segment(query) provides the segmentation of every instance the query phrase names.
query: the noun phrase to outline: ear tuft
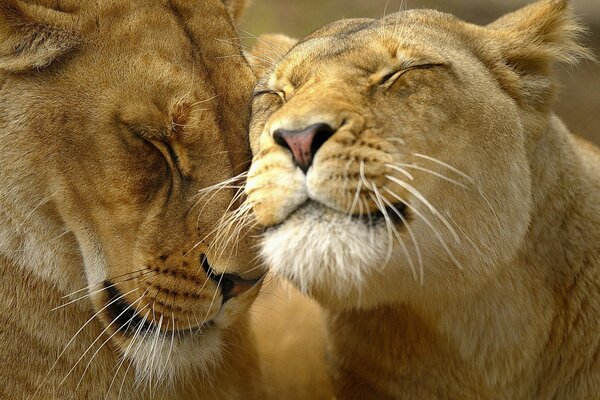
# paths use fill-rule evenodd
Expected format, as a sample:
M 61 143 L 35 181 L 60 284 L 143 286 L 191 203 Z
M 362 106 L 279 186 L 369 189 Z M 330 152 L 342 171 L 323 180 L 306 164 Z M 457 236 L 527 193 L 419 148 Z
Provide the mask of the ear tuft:
M 580 44 L 580 37 L 587 31 L 574 15 L 568 0 L 541 0 L 502 17 L 487 27 L 495 31 L 503 53 L 509 63 L 513 63 L 516 68 L 531 69 L 544 68 L 554 62 L 576 63 L 581 59 L 594 59 L 593 53 Z
M 238 22 L 241 17 L 248 6 L 250 1 L 248 0 L 223 0 L 223 1 L 227 8 L 234 21 Z
M 580 43 L 580 38 L 586 31 L 574 15 L 568 0 L 541 0 L 504 16 L 485 27 L 483 32 L 477 27 L 473 28 L 472 33 L 482 58 L 497 77 L 502 87 L 513 97 L 521 102 L 529 104 L 539 109 L 548 107 L 552 102 L 555 85 L 552 75 L 552 65 L 558 62 L 574 64 L 583 59 L 594 59 L 593 53 Z
M 45 67 L 53 61 L 75 47 L 80 43 L 78 34 L 79 28 L 79 23 L 75 15 L 31 3 L 26 3 L 20 0 L 0 0 L 0 70 L 16 72 Z
M 298 41 L 281 34 L 265 34 L 260 36 L 255 44 L 247 55 L 248 61 L 255 75 L 259 79 L 267 73 Z

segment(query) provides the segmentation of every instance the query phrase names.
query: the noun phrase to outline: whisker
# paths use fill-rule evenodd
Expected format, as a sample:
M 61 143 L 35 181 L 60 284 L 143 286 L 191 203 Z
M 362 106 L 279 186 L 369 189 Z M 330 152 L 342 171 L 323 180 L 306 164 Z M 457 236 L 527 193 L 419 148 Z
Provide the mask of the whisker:
M 401 166 L 406 168 L 410 168 L 431 174 L 432 175 L 461 187 L 464 189 L 468 189 L 468 187 L 462 183 L 446 176 L 442 174 L 426 168 L 414 164 L 396 163 L 394 165 L 386 164 L 389 167 L 398 170 L 395 166 Z
M 384 218 L 388 240 L 388 247 L 385 260 L 384 260 L 379 268 L 375 268 L 380 272 L 383 271 L 391 258 L 393 253 L 393 237 L 392 228 L 393 226 L 391 221 L 387 212 L 384 207 L 381 206 L 379 200 L 376 195 L 377 191 L 369 194 L 370 196 L 379 210 L 380 210 Z
M 461 242 L 459 237 L 454 229 L 446 219 L 425 197 L 415 188 L 409 184 L 395 177 L 389 175 L 385 175 L 386 178 L 397 184 L 405 189 L 409 192 L 424 204 L 425 204 L 430 211 L 443 223 L 452 235 L 455 241 L 460 245 Z
M 75 339 L 91 321 L 92 321 L 102 312 L 111 305 L 125 296 L 139 289 L 137 288 L 127 293 L 121 295 L 113 300 L 107 304 L 88 319 L 67 343 L 40 383 L 36 389 L 33 396 L 35 398 L 41 387 L 55 367 L 68 348 Z
M 384 188 L 390 195 L 407 206 L 411 210 L 419 217 L 425 222 L 432 231 L 451 259 L 459 269 L 462 269 L 462 265 L 456 258 L 443 239 L 441 234 L 439 232 L 434 226 L 417 208 L 413 206 L 407 201 L 398 195 L 387 188 Z
M 49 311 L 55 311 L 86 298 L 90 297 L 97 293 L 104 291 L 117 285 L 138 278 L 138 276 L 135 276 L 128 279 L 122 280 L 111 284 L 100 289 L 95 290 L 87 294 L 81 296 L 75 299 L 61 305 L 54 307 Z M 147 278 L 147 275 L 156 274 L 156 272 L 148 270 L 149 271 L 142 272 L 141 278 Z
M 122 358 L 111 381 L 105 396 L 105 400 L 107 400 L 110 393 L 112 387 L 115 381 L 119 371 L 126 360 L 130 350 L 132 348 L 144 325 L 142 322 L 137 328 L 126 349 L 122 356 Z M 148 304 L 144 308 L 150 305 Z M 125 377 L 127 372 L 125 371 Z
M 119 390 L 119 393 L 117 399 L 120 400 L 121 395 L 122 391 L 127 375 L 128 372 L 130 368 L 133 363 L 130 362 L 127 367 L 124 374 Z M 132 357 L 133 358 L 135 358 L 146 338 L 147 333 L 143 333 L 143 337 L 141 337 L 138 345 Z M 145 324 L 147 320 L 147 319 L 150 314 L 151 310 L 148 310 L 144 316 L 140 324 L 140 326 L 146 325 Z
M 223 277 L 223 275 L 221 275 L 215 289 L 214 293 L 212 297 L 211 302 L 207 310 L 207 312 L 200 326 L 203 326 L 207 321 L 208 315 L 209 315 L 215 300 L 217 294 L 220 289 L 221 282 Z
M 103 280 L 100 282 L 94 283 L 90 285 L 70 293 L 63 296 L 61 297 L 64 299 L 81 292 L 104 283 L 107 280 Z M 113 281 L 117 279 L 137 273 L 138 273 L 147 269 L 145 268 L 140 268 L 140 269 L 110 278 L 108 279 L 112 281 Z
M 422 256 L 419 245 L 413 232 L 408 222 L 402 213 L 388 200 L 382 195 L 382 199 L 386 204 L 388 208 L 392 209 L 397 216 L 401 221 L 403 225 L 407 230 L 415 247 L 415 250 L 417 254 L 417 258 L 419 265 L 419 281 L 422 286 L 424 282 L 424 272 Z M 411 258 L 409 262 L 414 276 L 415 280 L 417 280 L 415 268 Z M 398 238 L 403 248 L 406 254 L 407 251 L 402 240 Z
M 119 333 L 119 329 L 116 329 L 114 333 L 109 336 L 98 348 L 94 353 L 88 362 L 76 386 L 75 390 L 77 390 L 79 387 L 86 373 L 94 359 L 99 352 L 113 337 Z M 128 325 L 135 319 L 136 315 L 134 315 L 129 319 L 125 325 Z M 140 312 L 145 309 L 148 305 L 144 306 L 140 311 Z M 140 300 L 144 296 L 142 295 L 138 300 Z
M 422 154 L 418 153 L 412 153 L 417 157 L 419 157 L 433 162 L 443 166 L 449 169 L 458 174 L 472 183 L 474 182 L 473 178 L 468 175 L 462 171 L 451 165 L 436 158 Z
M 433 157 L 419 153 L 414 153 L 415 156 L 438 164 L 454 172 L 462 177 L 466 179 L 475 187 L 477 191 L 493 214 L 499 229 L 501 229 L 502 225 L 496 211 L 493 207 L 491 203 L 481 188 L 476 184 L 474 179 L 470 176 L 464 172 L 453 166 L 445 162 Z
M 62 385 L 83 358 L 89 351 L 92 347 L 111 326 L 112 322 L 105 327 L 105 328 L 90 345 L 84 352 L 79 359 L 78 359 L 59 384 Z M 113 321 L 114 322 L 120 317 L 136 303 L 142 298 L 140 296 L 136 301 L 132 303 L 116 317 Z M 124 295 L 119 298 L 121 298 L 128 294 L 132 293 L 135 291 L 139 290 L 139 288 L 135 288 Z
M 386 166 L 395 170 L 401 173 L 406 176 L 406 177 L 412 181 L 414 180 L 414 176 L 404 169 L 399 167 L 397 164 L 385 164 Z

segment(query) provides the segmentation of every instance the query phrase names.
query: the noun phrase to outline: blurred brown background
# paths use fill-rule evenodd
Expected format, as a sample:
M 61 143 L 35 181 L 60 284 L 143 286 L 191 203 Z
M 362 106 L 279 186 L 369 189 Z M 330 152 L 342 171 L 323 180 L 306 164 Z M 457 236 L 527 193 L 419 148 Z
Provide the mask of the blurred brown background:
M 483 24 L 490 22 L 505 13 L 531 2 L 526 0 L 360 0 L 254 0 L 243 21 L 241 36 L 249 36 L 270 32 L 278 32 L 297 37 L 302 37 L 326 23 L 345 17 L 381 17 L 384 13 L 388 14 L 407 8 L 433 8 L 454 14 L 467 21 Z M 584 62 L 577 67 L 560 68 L 559 72 L 562 86 L 555 109 L 572 131 L 600 143 L 600 63 Z M 593 49 L 596 56 L 600 60 L 600 0 L 572 0 L 576 12 L 590 29 L 585 43 Z M 252 39 L 245 39 L 245 43 L 252 43 Z

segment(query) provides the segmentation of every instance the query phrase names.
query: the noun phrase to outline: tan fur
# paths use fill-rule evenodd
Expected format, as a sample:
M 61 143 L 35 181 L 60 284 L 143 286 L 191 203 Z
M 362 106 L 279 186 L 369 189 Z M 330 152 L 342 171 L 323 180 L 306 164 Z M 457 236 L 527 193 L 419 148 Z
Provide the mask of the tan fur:
M 408 11 L 377 20 L 344 20 L 329 25 L 305 38 L 267 72 L 256 88 L 250 134 L 254 158 L 245 190 L 258 222 L 268 228 L 263 236 L 262 254 L 274 273 L 291 281 L 298 289 L 317 300 L 326 310 L 328 353 L 336 396 L 341 399 L 600 399 L 600 151 L 572 135 L 551 110 L 555 89 L 551 68 L 556 61 L 571 62 L 590 55 L 575 41 L 582 29 L 575 21 L 565 0 L 544 0 L 508 15 L 486 27 L 465 23 L 447 14 L 425 10 Z M 278 129 L 299 130 L 316 123 L 327 123 L 336 131 L 318 151 L 306 175 L 294 164 L 290 150 L 276 143 L 272 134 Z
M 247 328 L 248 310 L 259 286 L 225 302 L 217 285 L 202 271 L 200 259 L 204 253 L 215 273 L 235 273 L 252 280 L 262 274 L 255 264 L 252 236 L 244 234 L 237 247 L 220 248 L 215 230 L 224 215 L 239 203 L 233 189 L 198 192 L 244 171 L 251 155 L 245 132 L 254 77 L 239 50 L 229 9 L 237 15 L 244 1 L 107 1 L 0 0 L 0 286 L 0 399 L 92 399 L 191 398 L 242 399 L 262 398 L 259 371 L 252 338 Z M 119 292 L 123 299 L 120 327 L 134 321 L 131 309 L 154 328 L 123 332 L 113 322 Z
M 334 396 L 326 367 L 325 356 L 324 327 L 320 308 L 316 303 L 300 293 L 288 283 L 276 278 L 269 278 L 262 292 L 253 305 L 251 315 L 251 326 L 256 338 L 257 351 L 264 383 L 266 398 L 271 399 L 300 400 L 329 400 Z

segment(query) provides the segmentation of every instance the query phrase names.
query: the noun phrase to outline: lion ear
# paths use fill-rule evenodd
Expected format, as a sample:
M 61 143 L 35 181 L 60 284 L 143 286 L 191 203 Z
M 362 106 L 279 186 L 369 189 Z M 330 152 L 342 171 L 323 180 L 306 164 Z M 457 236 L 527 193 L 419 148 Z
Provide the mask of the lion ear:
M 281 34 L 265 34 L 258 37 L 256 44 L 251 49 L 247 55 L 248 61 L 256 77 L 259 79 L 265 75 L 298 41 Z
M 593 54 L 579 43 L 579 38 L 585 29 L 578 21 L 574 15 L 568 0 L 541 0 L 504 16 L 490 24 L 486 27 L 492 38 L 492 43 L 486 43 L 488 55 L 512 69 L 520 77 L 523 95 L 537 98 L 544 97 L 544 93 L 551 93 L 551 65 L 557 62 L 562 62 L 572 64 L 583 58 L 593 59 Z
M 241 17 L 248 6 L 250 0 L 223 0 L 224 3 L 235 22 L 238 22 Z
M 20 0 L 0 0 L 0 70 L 16 72 L 47 66 L 56 59 L 74 48 L 80 41 L 77 33 L 79 25 L 78 20 L 73 14 Z

